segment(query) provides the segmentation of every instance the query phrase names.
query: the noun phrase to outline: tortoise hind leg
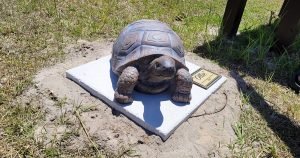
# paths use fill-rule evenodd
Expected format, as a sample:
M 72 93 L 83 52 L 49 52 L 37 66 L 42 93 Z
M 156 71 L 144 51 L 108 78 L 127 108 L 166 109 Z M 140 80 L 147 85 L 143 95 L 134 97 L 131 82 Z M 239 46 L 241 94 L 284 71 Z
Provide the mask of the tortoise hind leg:
M 191 91 L 193 82 L 192 81 L 192 77 L 190 73 L 186 70 L 182 68 L 177 71 L 175 80 L 176 84 L 175 90 L 172 96 L 172 99 L 177 102 L 183 102 L 187 103 L 190 102 L 191 98 Z
M 133 100 L 131 96 L 134 88 L 137 83 L 139 74 L 137 69 L 134 67 L 133 67 L 130 66 L 123 70 L 123 71 L 119 78 L 117 83 L 117 87 L 115 91 L 114 97 L 117 102 L 122 103 L 129 103 L 133 102 Z

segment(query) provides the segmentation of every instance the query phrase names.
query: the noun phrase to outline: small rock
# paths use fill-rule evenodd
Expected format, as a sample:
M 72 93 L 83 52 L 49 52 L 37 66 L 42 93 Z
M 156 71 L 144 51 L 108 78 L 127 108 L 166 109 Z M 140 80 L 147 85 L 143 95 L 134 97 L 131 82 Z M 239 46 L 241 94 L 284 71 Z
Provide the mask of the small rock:
M 114 137 L 114 138 L 118 138 L 119 136 L 119 134 L 115 134 Z
M 8 80 L 6 77 L 2 77 L 4 78 L 1 78 L 0 82 L 1 84 L 5 84 Z
M 252 146 L 253 148 L 257 148 L 260 147 L 260 143 L 256 141 L 254 141 L 253 143 L 252 141 Z
M 49 90 L 49 95 L 51 100 L 56 101 L 58 100 L 58 97 L 54 95 L 54 93 L 53 92 Z
M 80 135 L 77 131 L 76 133 L 75 131 L 74 136 L 79 137 Z
M 3 129 L 0 128 L 0 140 L 4 138 L 4 133 Z
M 83 45 L 83 47 L 85 50 L 93 48 L 89 45 Z
M 112 109 L 112 114 L 115 116 L 120 117 L 121 113 L 118 111 L 114 109 Z
M 49 120 L 52 122 L 56 119 L 56 116 L 52 116 L 52 118 L 51 116 Z
M 34 88 L 38 89 L 39 88 L 39 84 L 34 84 Z
M 215 152 L 211 152 L 207 154 L 209 155 L 207 156 L 212 157 L 216 157 L 216 156 Z
M 243 112 L 244 110 L 248 110 L 250 107 L 250 105 L 248 104 L 244 104 L 242 107 Z
M 94 115 L 92 115 L 91 118 L 93 119 L 99 116 L 96 114 Z

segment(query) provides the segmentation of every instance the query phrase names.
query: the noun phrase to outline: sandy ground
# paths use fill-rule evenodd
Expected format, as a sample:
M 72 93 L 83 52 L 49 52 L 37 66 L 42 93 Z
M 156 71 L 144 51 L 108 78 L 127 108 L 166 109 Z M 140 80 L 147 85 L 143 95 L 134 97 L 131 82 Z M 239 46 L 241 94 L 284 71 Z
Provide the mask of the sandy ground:
M 34 81 L 35 85 L 27 90 L 19 99 L 22 102 L 38 105 L 45 114 L 45 119 L 36 127 L 35 136 L 36 140 L 48 146 L 56 145 L 58 144 L 68 150 L 83 150 L 89 146 L 97 144 L 104 150 L 112 155 L 117 155 L 129 150 L 134 152 L 135 156 L 146 157 L 158 157 L 162 158 L 166 157 L 223 157 L 230 156 L 230 151 L 227 146 L 235 139 L 235 135 L 232 126 L 237 120 L 240 112 L 239 107 L 240 102 L 238 89 L 235 80 L 231 78 L 228 71 L 221 68 L 212 62 L 204 59 L 192 53 L 186 53 L 186 60 L 194 63 L 207 69 L 228 77 L 226 83 L 203 104 L 192 116 L 212 112 L 226 105 L 225 109 L 218 113 L 190 118 L 180 126 L 168 140 L 164 142 L 157 136 L 145 130 L 121 114 L 110 108 L 101 101 L 91 95 L 79 86 L 65 77 L 65 71 L 76 66 L 83 64 L 107 55 L 111 53 L 112 43 L 107 41 L 101 41 L 89 42 L 81 40 L 76 43 L 65 48 L 67 55 L 65 62 L 44 69 L 37 74 Z

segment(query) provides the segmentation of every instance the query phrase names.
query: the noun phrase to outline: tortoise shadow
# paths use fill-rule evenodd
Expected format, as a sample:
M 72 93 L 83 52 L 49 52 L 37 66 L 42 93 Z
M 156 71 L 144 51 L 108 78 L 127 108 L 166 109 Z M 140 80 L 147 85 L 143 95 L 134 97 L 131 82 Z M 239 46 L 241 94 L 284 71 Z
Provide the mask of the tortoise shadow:
M 145 122 L 151 125 L 156 128 L 161 126 L 164 120 L 163 115 L 161 111 L 162 105 L 161 103 L 165 101 L 170 101 L 171 95 L 169 94 L 171 94 L 170 90 L 168 90 L 166 91 L 161 93 L 155 94 L 147 94 L 135 91 L 134 90 L 133 97 L 134 95 L 134 100 L 139 101 L 141 101 L 144 106 L 144 111 L 143 115 Z M 188 104 L 184 103 L 180 103 L 171 101 L 172 103 L 173 104 L 177 106 L 184 106 Z
M 179 106 L 183 106 L 187 105 L 186 103 L 182 103 L 174 102 L 171 100 L 171 93 L 172 89 L 168 89 L 167 91 L 161 93 L 155 94 L 148 94 L 139 92 L 135 90 L 134 91 L 132 95 L 133 95 L 133 97 L 134 101 L 138 101 L 142 102 L 144 108 L 143 117 L 144 121 L 148 124 L 156 128 L 161 126 L 164 120 L 163 113 L 162 115 L 161 108 L 161 102 L 168 101 L 170 100 L 174 105 Z M 113 89 L 116 89 L 118 78 L 118 76 L 111 70 L 110 69 L 110 74 L 111 82 Z M 132 104 L 123 104 L 123 107 L 129 106 Z M 113 112 L 118 115 L 118 112 Z

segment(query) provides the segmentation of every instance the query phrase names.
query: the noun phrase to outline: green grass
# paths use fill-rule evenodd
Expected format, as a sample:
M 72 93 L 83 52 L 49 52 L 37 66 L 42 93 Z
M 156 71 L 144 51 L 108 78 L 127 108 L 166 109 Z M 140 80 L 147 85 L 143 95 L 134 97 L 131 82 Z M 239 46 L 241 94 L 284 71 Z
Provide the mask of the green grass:
M 168 23 L 181 37 L 187 50 L 195 52 L 202 56 L 213 60 L 225 68 L 239 72 L 244 75 L 245 80 L 253 89 L 241 92 L 245 96 L 243 104 L 250 106 L 242 112 L 240 122 L 233 126 L 238 137 L 237 141 L 230 145 L 235 157 L 260 157 L 264 156 L 283 157 L 291 157 L 295 150 L 291 150 L 292 135 L 283 136 L 274 129 L 259 109 L 255 108 L 258 104 L 266 99 L 272 101 L 271 105 L 274 112 L 284 115 L 295 122 L 300 122 L 300 113 L 299 96 L 295 95 L 291 90 L 286 88 L 286 82 L 293 71 L 299 66 L 299 53 L 267 54 L 267 50 L 272 44 L 273 31 L 275 23 L 267 27 L 261 25 L 268 24 L 271 11 L 278 12 L 282 1 L 254 0 L 248 1 L 239 30 L 240 34 L 234 42 L 222 39 L 209 34 L 210 29 L 219 28 L 227 0 L 200 0 L 196 1 L 190 0 L 185 1 L 179 0 L 146 0 L 142 1 L 136 0 L 121 1 L 113 0 L 66 1 L 60 0 L 0 0 L 0 139 L 0 157 L 7 157 L 40 156 L 55 157 L 62 154 L 67 155 L 95 156 L 86 151 L 79 151 L 82 153 L 64 151 L 56 146 L 48 148 L 34 141 L 33 136 L 34 127 L 45 115 L 40 111 L 38 106 L 31 103 L 27 105 L 13 104 L 14 100 L 28 87 L 32 85 L 32 77 L 42 68 L 62 60 L 64 56 L 62 49 L 68 44 L 74 43 L 79 39 L 95 40 L 100 38 L 107 39 L 116 38 L 121 29 L 131 22 L 143 18 L 157 19 Z M 300 43 L 299 37 L 293 46 L 296 51 Z M 60 118 L 61 123 L 65 123 L 64 117 Z M 58 107 L 63 105 L 63 102 L 58 102 Z M 253 149 L 253 144 L 261 144 Z
M 283 87 L 273 83 L 269 83 L 261 80 L 255 79 L 249 76 L 245 76 L 239 83 L 244 84 L 248 85 L 242 89 L 242 113 L 239 122 L 233 126 L 238 140 L 228 146 L 232 149 L 234 157 L 292 157 L 299 153 L 299 149 L 298 145 L 299 139 L 298 135 L 299 133 L 299 123 L 295 117 L 288 116 L 291 110 L 285 109 L 289 105 L 298 106 L 299 98 L 295 94 Z M 273 93 L 277 97 L 271 96 Z M 283 98 L 277 98 L 279 97 L 285 97 Z M 285 103 L 287 102 L 293 102 L 291 103 Z

